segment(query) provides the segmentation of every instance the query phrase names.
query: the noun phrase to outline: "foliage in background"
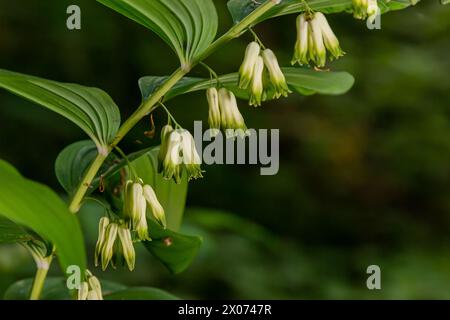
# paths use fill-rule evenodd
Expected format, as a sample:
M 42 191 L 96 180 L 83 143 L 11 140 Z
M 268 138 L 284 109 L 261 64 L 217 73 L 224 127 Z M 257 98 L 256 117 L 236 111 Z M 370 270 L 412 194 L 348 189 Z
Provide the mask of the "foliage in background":
M 448 10 L 426 3 L 411 11 L 383 17 L 383 32 L 369 32 L 359 23 L 337 16 L 346 50 L 356 55 L 333 64 L 333 68 L 351 70 L 358 80 L 356 88 L 347 96 L 338 98 L 314 97 L 303 99 L 294 98 L 249 117 L 253 127 L 282 127 L 283 150 L 281 175 L 271 178 L 259 178 L 252 168 L 208 168 L 208 185 L 200 181 L 193 185 L 188 201 L 191 205 L 226 208 L 265 226 L 273 235 L 264 234 L 261 242 L 247 240 L 249 226 L 237 224 L 235 229 L 206 237 L 204 242 L 218 245 L 214 250 L 201 249 L 203 259 L 195 264 L 192 272 L 175 279 L 158 277 L 160 271 L 154 263 L 142 261 L 142 272 L 127 278 L 130 284 L 148 283 L 172 288 L 172 292 L 199 297 L 258 297 L 258 293 L 273 293 L 273 298 L 292 297 L 377 297 L 446 297 L 446 292 L 441 287 L 449 272 L 442 258 L 448 253 L 449 171 L 450 148 L 449 144 L 448 71 Z M 58 55 L 61 68 L 51 68 L 20 64 L 27 73 L 39 74 L 60 73 L 51 78 L 79 79 L 108 89 L 120 105 L 132 105 L 129 97 L 139 100 L 133 81 L 142 74 L 160 74 L 177 62 L 168 60 L 148 34 L 130 24 L 99 45 L 94 34 L 72 35 L 56 47 L 62 51 L 74 45 L 73 55 Z M 55 118 L 35 108 L 25 114 L 12 108 L 19 101 L 1 93 L 7 107 L 1 109 L 2 115 L 21 124 L 19 141 L 15 125 L 2 127 L 1 155 L 19 166 L 27 176 L 57 186 L 51 167 L 44 166 L 52 161 L 63 146 L 82 137 L 68 126 L 46 130 Z M 292 37 L 285 30 L 293 27 L 291 21 L 283 18 L 274 25 L 264 24 L 259 28 L 269 43 L 285 48 L 284 61 L 289 61 L 291 49 L 287 44 Z M 388 271 L 386 285 L 380 294 L 366 292 L 364 268 L 375 261 Z M 225 72 L 236 69 L 235 63 L 242 54 L 242 44 L 237 43 L 211 59 Z M 124 20 L 98 10 L 103 20 L 98 30 L 119 28 Z M 177 116 L 188 125 L 194 117 L 202 118 L 203 112 L 181 107 L 175 109 Z M 48 152 L 33 152 L 33 138 L 38 130 L 49 143 Z M 115 48 L 121 37 L 137 34 L 133 48 L 124 52 Z M 15 70 L 14 62 L 18 46 L 7 40 L 7 68 Z M 141 129 L 126 141 L 130 150 L 141 148 L 134 140 L 146 141 Z M 230 271 L 219 267 L 225 263 L 234 264 L 225 257 L 236 257 L 240 251 L 243 263 Z M 91 56 L 114 51 L 112 59 L 91 65 Z M 193 215 L 191 220 L 188 212 L 189 225 L 197 231 L 206 225 Z M 36 167 L 30 165 L 15 148 L 28 149 Z M 53 14 L 54 36 L 59 32 L 59 13 Z M 183 103 L 187 106 L 205 104 L 194 96 Z M 128 89 L 113 82 L 118 77 L 132 83 Z M 422 25 L 414 34 L 409 28 L 412 20 Z M 217 250 L 230 252 L 221 256 L 226 261 L 215 261 Z M 117 64 L 113 57 L 123 61 L 118 69 L 104 67 Z M 18 36 L 30 30 L 7 30 Z M 163 63 L 156 65 L 148 62 L 148 56 Z M 239 190 L 235 190 L 234 178 L 242 182 Z M 75 61 L 84 60 L 82 64 L 71 70 Z M 278 279 L 273 280 L 266 275 L 276 272 Z M 11 19 L 16 19 L 13 4 L 10 11 Z M 40 125 L 36 127 L 32 120 L 41 117 Z M 357 25 L 361 33 L 351 36 Z M 56 138 L 53 129 L 61 132 Z

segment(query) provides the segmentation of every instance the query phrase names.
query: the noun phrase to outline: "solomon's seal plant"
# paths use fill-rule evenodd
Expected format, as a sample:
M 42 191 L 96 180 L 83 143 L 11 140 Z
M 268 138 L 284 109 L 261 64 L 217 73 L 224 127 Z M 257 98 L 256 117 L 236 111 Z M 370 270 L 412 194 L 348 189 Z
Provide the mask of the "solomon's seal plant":
M 64 275 L 73 265 L 80 269 L 79 285 L 71 293 L 74 299 L 86 300 L 103 299 L 101 274 L 108 266 L 125 268 L 131 271 L 135 268 L 136 246 L 141 244 L 173 273 L 178 273 L 186 269 L 194 258 L 201 243 L 201 238 L 179 234 L 188 182 L 206 175 L 192 135 L 176 121 L 166 105 L 173 97 L 204 89 L 209 107 L 208 120 L 213 136 L 223 130 L 229 139 L 246 136 L 253 119 L 243 119 L 238 101 L 243 100 L 254 106 L 260 106 L 265 101 L 286 97 L 290 94 L 343 94 L 352 87 L 354 80 L 348 73 L 335 71 L 326 61 L 342 57 L 344 52 L 325 15 L 333 13 L 347 14 L 349 18 L 372 19 L 378 14 L 406 8 L 413 4 L 408 0 L 268 0 L 259 2 L 252 0 L 229 0 L 227 5 L 233 21 L 229 31 L 218 37 L 218 19 L 214 0 L 97 0 L 102 4 L 155 32 L 179 58 L 179 67 L 164 77 L 150 76 L 140 79 L 139 84 L 142 95 L 142 102 L 128 119 L 122 121 L 118 107 L 108 94 L 99 89 L 75 84 L 63 83 L 0 69 L 0 87 L 61 115 L 78 126 L 91 139 L 74 143 L 63 150 L 56 160 L 55 169 L 59 181 L 68 194 L 68 203 L 47 187 L 23 177 L 14 167 L 1 159 L 0 164 L 0 221 L 10 233 L 22 236 L 13 238 L 2 234 L 1 240 L 21 242 L 31 253 L 36 263 L 37 271 L 34 280 L 30 282 L 29 295 L 30 299 L 39 299 L 53 257 L 57 256 Z M 258 24 L 283 15 L 293 15 L 292 24 L 294 50 L 292 64 L 297 66 L 286 67 L 287 63 L 276 56 L 276 48 L 267 48 L 255 30 Z M 127 155 L 117 146 L 137 123 L 147 117 L 157 108 L 165 109 L 168 123 L 157 123 L 162 126 L 160 147 L 145 149 Z M 236 69 L 229 74 L 219 75 L 203 61 L 227 43 L 241 36 L 249 42 L 241 64 L 236 60 Z M 98 223 L 98 239 L 94 252 L 86 252 L 77 214 L 87 201 L 95 201 L 101 204 L 105 213 Z M 192 78 L 187 75 L 196 67 L 205 69 L 205 78 Z M 127 299 L 127 290 L 121 290 L 114 297 Z M 88 260 L 98 267 L 92 272 L 87 269 Z

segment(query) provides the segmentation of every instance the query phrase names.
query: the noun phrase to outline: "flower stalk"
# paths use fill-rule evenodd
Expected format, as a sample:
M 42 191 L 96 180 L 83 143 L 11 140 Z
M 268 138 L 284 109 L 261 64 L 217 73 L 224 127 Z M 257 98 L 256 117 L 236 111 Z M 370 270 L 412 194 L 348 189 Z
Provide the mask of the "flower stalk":
M 76 192 L 72 198 L 70 203 L 69 208 L 72 213 L 77 213 L 81 206 L 82 201 L 101 166 L 109 154 L 113 149 L 139 121 L 151 112 L 154 108 L 164 97 L 171 88 L 187 74 L 190 72 L 190 69 L 204 60 L 226 43 L 239 36 L 250 27 L 257 22 L 258 19 L 275 6 L 280 3 L 280 0 L 268 0 L 231 28 L 223 35 L 211 44 L 207 50 L 191 63 L 189 67 L 185 66 L 179 68 L 152 94 L 150 98 L 143 102 L 138 108 L 121 126 L 116 136 L 108 147 L 105 153 L 98 154 L 83 178 Z

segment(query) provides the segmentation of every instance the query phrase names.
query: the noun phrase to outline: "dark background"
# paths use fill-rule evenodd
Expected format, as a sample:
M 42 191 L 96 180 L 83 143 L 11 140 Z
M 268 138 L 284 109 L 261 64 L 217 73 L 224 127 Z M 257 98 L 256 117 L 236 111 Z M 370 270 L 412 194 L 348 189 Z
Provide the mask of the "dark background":
M 356 84 L 348 94 L 336 97 L 324 96 L 301 97 L 297 95 L 254 109 L 241 102 L 241 109 L 248 126 L 256 128 L 279 128 L 281 135 L 281 160 L 279 174 L 271 177 L 260 176 L 258 167 L 228 166 L 207 167 L 205 178 L 190 185 L 184 231 L 204 235 L 204 245 L 193 265 L 181 275 L 172 276 L 143 250 L 139 251 L 137 272 L 95 273 L 101 277 L 121 281 L 127 284 L 157 286 L 185 298 L 450 298 L 450 6 L 442 6 L 436 1 L 426 0 L 409 9 L 382 16 L 382 31 L 369 31 L 363 22 L 355 20 L 347 13 L 328 17 L 348 56 L 330 65 L 333 70 L 347 70 L 355 76 Z M 91 0 L 75 1 L 26 0 L 16 1 L 0 0 L 0 68 L 31 74 L 60 81 L 99 87 L 108 92 L 119 105 L 124 119 L 141 103 L 136 80 L 143 75 L 166 75 L 178 66 L 176 57 L 165 44 L 149 31 Z M 47 184 L 62 193 L 54 173 L 53 164 L 57 155 L 66 145 L 86 137 L 78 128 L 57 115 L 3 91 L 0 95 L 0 156 L 13 164 L 26 176 Z M 283 65 L 289 65 L 295 39 L 295 16 L 287 16 L 260 24 L 256 29 L 265 44 L 274 49 Z M 15 246 L 0 246 L 0 293 L 16 280 L 34 275 L 33 265 L 25 252 Z M 207 120 L 207 106 L 202 92 L 171 101 L 169 106 L 181 124 L 190 129 L 194 120 Z M 237 71 L 250 35 L 228 44 L 207 61 L 219 74 Z M 149 124 L 143 121 L 121 145 L 128 153 L 146 145 L 158 144 L 143 135 Z M 69 4 L 79 4 L 82 11 L 82 31 L 69 31 L 66 27 L 66 9 Z M 380 265 L 382 272 L 382 291 L 369 291 L 366 287 L 366 267 L 372 264 Z M 89 244 L 96 240 L 96 215 L 83 214 Z M 231 23 L 223 1 L 216 1 L 223 33 Z M 166 121 L 161 112 L 154 118 L 159 125 Z M 199 76 L 208 75 L 200 68 L 195 68 L 193 74 Z

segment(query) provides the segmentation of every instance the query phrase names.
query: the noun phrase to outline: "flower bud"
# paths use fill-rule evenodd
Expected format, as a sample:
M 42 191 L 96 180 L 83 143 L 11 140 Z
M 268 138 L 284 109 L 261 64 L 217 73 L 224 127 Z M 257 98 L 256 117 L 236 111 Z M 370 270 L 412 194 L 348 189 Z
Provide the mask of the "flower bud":
M 172 126 L 168 124 L 162 128 L 161 133 L 161 144 L 160 149 L 158 155 L 158 173 L 164 172 L 163 171 L 163 164 L 165 157 L 167 153 L 168 144 L 168 140 L 170 133 L 174 130 Z
M 208 119 L 210 130 L 212 136 L 216 136 L 218 133 L 220 129 L 221 123 L 221 118 L 219 106 L 218 93 L 217 89 L 214 87 L 212 87 L 207 90 L 207 98 L 209 106 L 209 115 Z
M 173 178 L 175 182 L 179 184 L 181 181 L 181 168 L 180 166 L 182 162 L 181 151 L 181 135 L 175 130 L 169 133 L 165 142 L 167 145 L 162 167 L 163 167 L 162 174 L 163 172 L 163 176 L 167 181 Z
M 235 95 L 230 91 L 225 88 L 221 88 L 218 93 L 219 95 L 219 103 L 221 114 L 221 122 L 222 128 L 226 133 L 228 137 L 235 137 L 234 131 L 247 132 L 247 128 L 245 124 L 244 120 L 239 110 L 237 105 L 237 101 Z
M 352 0 L 354 18 L 359 19 L 364 19 L 367 17 L 368 1 L 369 0 Z
M 122 226 L 118 228 L 118 233 L 121 244 L 123 255 L 130 271 L 133 271 L 135 266 L 135 251 L 132 240 L 131 235 L 131 233 L 129 229 L 123 226 Z
M 145 214 L 146 208 L 146 204 L 144 199 L 143 201 L 143 188 L 141 184 L 136 182 L 128 181 L 125 188 L 125 192 L 124 211 L 125 214 L 131 222 L 131 226 L 135 227 L 138 222 L 139 222 L 141 215 Z
M 98 239 L 96 244 L 94 261 L 96 266 L 100 265 L 99 264 L 99 260 L 101 253 L 102 247 L 105 241 L 106 231 L 107 228 L 109 224 L 109 218 L 105 217 L 102 217 L 99 222 L 99 232 Z
M 108 225 L 106 232 L 105 241 L 102 250 L 101 257 L 102 255 L 102 269 L 105 271 L 113 255 L 114 243 L 117 237 L 118 225 L 114 223 L 112 223 Z
M 259 56 L 260 52 L 260 45 L 256 42 L 251 42 L 247 47 L 245 55 L 244 60 L 240 68 L 239 75 L 239 88 L 243 89 L 247 89 L 250 84 L 252 80 L 254 67 Z
M 96 292 L 97 291 L 91 290 L 88 292 L 87 299 L 88 300 L 101 300 L 98 296 Z
M 136 225 L 135 230 L 136 230 L 138 239 L 142 241 L 150 241 L 151 239 L 148 234 L 148 226 L 147 221 L 146 214 L 142 214 L 140 218 Z M 142 198 L 143 204 L 144 206 L 146 201 L 145 198 Z
M 96 277 L 92 275 L 89 277 L 88 278 L 88 283 L 92 291 L 94 291 L 96 294 L 97 299 L 95 300 L 103 300 L 103 297 L 102 290 L 100 282 L 97 277 Z
M 294 56 L 291 62 L 292 66 L 297 63 L 301 65 L 305 65 L 309 64 L 308 52 L 308 48 L 309 24 L 306 18 L 306 14 L 302 14 L 297 17 L 296 23 L 297 29 L 297 40 L 294 51 Z
M 249 104 L 253 106 L 260 106 L 263 99 L 264 91 L 263 77 L 264 67 L 264 62 L 263 58 L 259 56 L 256 61 L 255 66 L 253 71 L 253 75 L 251 84 L 251 88 Z
M 380 10 L 378 6 L 377 0 L 368 0 L 367 10 L 368 20 L 371 22 L 373 22 L 378 14 Z
M 200 157 L 197 151 L 194 139 L 190 132 L 187 130 L 182 130 L 181 133 L 182 139 L 181 143 L 183 158 L 183 162 L 187 172 L 188 180 L 202 178 L 202 171 L 200 166 L 202 162 Z
M 87 282 L 81 282 L 78 291 L 78 300 L 87 300 L 89 290 L 89 286 Z
M 354 0 L 352 1 L 353 7 L 353 13 L 355 18 L 358 19 L 365 19 L 368 17 L 369 20 L 373 20 L 379 12 L 379 8 L 377 0 Z
M 273 85 L 276 92 L 276 97 L 278 98 L 281 96 L 287 97 L 290 92 L 291 92 L 288 87 L 285 77 L 280 67 L 277 59 L 275 55 L 272 50 L 267 49 L 262 52 L 262 56 L 264 60 L 265 66 L 267 67 L 272 85 Z
M 322 32 L 322 36 L 326 47 L 336 59 L 344 55 L 344 53 L 341 48 L 339 42 L 337 38 L 330 27 L 326 18 L 322 13 L 318 12 L 315 15 L 314 19 L 317 20 Z
M 166 219 L 164 210 L 157 198 L 157 197 L 153 189 L 150 185 L 145 185 L 143 189 L 144 195 L 145 200 L 146 199 L 147 203 L 150 208 L 155 219 L 165 228 L 166 228 Z
M 310 20 L 309 24 L 311 28 L 311 43 L 312 47 L 311 56 L 311 60 L 313 60 L 318 67 L 324 67 L 326 63 L 326 49 L 323 38 L 321 24 L 319 20 L 315 17 Z
M 126 262 L 123 253 L 122 245 L 121 241 L 116 241 L 113 248 L 113 256 L 110 263 L 114 270 L 121 266 L 125 266 Z

